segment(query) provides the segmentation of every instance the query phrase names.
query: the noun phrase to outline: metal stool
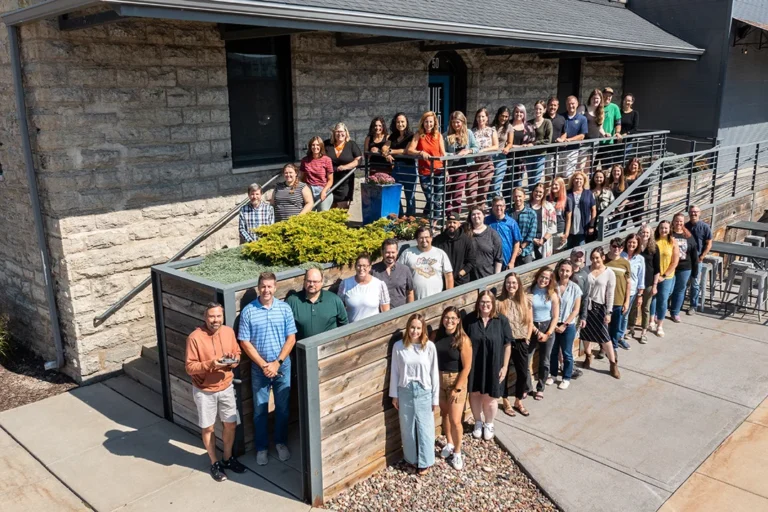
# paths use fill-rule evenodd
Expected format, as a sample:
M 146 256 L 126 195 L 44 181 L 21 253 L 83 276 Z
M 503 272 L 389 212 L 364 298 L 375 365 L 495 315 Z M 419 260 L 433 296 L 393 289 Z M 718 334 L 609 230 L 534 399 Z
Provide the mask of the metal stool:
M 744 242 L 757 247 L 765 247 L 765 238 L 762 236 L 748 235 L 744 237 Z
M 731 243 L 744 246 L 752 246 L 754 245 L 748 242 L 738 242 L 736 241 Z M 747 261 L 746 257 L 738 256 L 733 260 L 736 261 Z
M 721 301 L 725 297 L 726 301 L 727 299 L 726 293 L 730 293 L 732 287 L 735 279 L 739 277 L 743 279 L 743 274 L 748 270 L 753 270 L 754 266 L 751 262 L 733 261 L 729 265 L 726 280 L 726 284 L 725 288 L 721 289 Z
M 756 306 L 759 323 L 761 320 L 761 313 L 766 297 L 766 288 L 768 288 L 768 272 L 751 269 L 744 272 L 739 291 L 736 308 L 743 305 L 747 305 L 751 304 L 751 297 L 753 289 L 756 285 L 758 289 Z
M 715 282 L 715 277 L 712 265 L 708 263 L 702 263 L 700 266 L 700 273 L 698 277 L 700 285 L 699 296 L 699 303 L 698 307 L 699 311 L 703 311 L 706 297 L 709 297 L 710 303 L 710 307 L 713 307 L 713 295 L 712 290 L 714 290 Z
M 703 262 L 711 265 L 713 270 L 710 275 L 710 279 L 714 282 L 715 278 L 717 278 L 720 289 L 722 289 L 724 274 L 724 263 L 723 258 L 719 256 L 715 256 L 710 254 L 710 255 L 705 256 Z M 715 289 L 713 286 L 713 290 Z

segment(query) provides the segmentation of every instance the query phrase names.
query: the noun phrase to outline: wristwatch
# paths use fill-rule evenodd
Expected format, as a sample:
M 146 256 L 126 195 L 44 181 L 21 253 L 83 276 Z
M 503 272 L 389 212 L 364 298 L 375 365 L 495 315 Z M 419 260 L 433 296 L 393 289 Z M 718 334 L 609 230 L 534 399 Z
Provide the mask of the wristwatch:
M 284 361 L 283 359 L 279 359 L 277 360 L 280 366 L 281 365 L 282 365 Z

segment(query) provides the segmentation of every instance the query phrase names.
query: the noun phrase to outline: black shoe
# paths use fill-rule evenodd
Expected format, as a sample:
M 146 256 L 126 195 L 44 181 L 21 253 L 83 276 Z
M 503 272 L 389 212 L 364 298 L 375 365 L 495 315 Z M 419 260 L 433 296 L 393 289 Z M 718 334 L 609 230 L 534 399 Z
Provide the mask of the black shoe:
M 583 371 L 577 368 L 574 368 L 573 370 L 571 379 L 573 380 L 577 379 L 581 376 L 583 375 Z
M 236 473 L 241 474 L 245 472 L 248 469 L 238 461 L 234 455 L 228 460 L 222 460 L 221 463 L 222 467 L 228 470 L 232 470 Z
M 599 360 L 604 359 L 605 356 L 602 350 L 594 357 Z
M 227 480 L 226 474 L 220 462 L 215 462 L 217 463 L 212 464 L 210 468 L 210 473 L 213 479 L 218 482 L 222 482 Z

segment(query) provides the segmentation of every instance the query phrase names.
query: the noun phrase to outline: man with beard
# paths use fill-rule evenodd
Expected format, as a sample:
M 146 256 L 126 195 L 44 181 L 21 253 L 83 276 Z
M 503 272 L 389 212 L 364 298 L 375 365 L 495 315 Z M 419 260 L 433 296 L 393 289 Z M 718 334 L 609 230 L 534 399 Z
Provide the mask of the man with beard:
M 323 289 L 323 275 L 319 269 L 314 268 L 309 270 L 305 273 L 303 290 L 287 297 L 285 301 L 292 310 L 297 330 L 296 339 L 300 340 L 335 329 L 348 323 L 348 316 L 343 302 L 336 294 Z
M 446 229 L 434 239 L 434 246 L 440 248 L 447 254 L 453 268 L 454 281 L 455 287 L 470 282 L 470 274 L 474 268 L 475 259 L 474 248 L 472 240 L 461 228 L 461 222 L 457 214 L 452 213 L 447 216 Z
M 416 300 L 422 299 L 441 292 L 445 289 L 450 289 L 454 288 L 453 268 L 447 254 L 441 249 L 432 246 L 432 231 L 430 227 L 424 226 L 418 228 L 415 235 L 418 247 L 410 247 L 401 254 L 398 262 L 409 268 L 412 274 L 414 289 L 414 293 Z
M 384 241 L 381 248 L 382 256 L 382 260 L 371 267 L 371 274 L 385 283 L 388 289 L 390 300 L 390 309 L 391 309 L 414 301 L 414 291 L 413 280 L 410 269 L 402 264 L 397 262 L 398 250 L 398 241 L 392 237 Z

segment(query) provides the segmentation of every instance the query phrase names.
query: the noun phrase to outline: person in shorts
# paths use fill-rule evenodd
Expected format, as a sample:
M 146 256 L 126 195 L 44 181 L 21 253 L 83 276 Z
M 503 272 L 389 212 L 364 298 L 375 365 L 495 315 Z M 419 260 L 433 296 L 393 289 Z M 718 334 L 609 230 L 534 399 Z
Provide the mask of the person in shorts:
M 193 383 L 192 393 L 198 414 L 198 425 L 202 430 L 202 440 L 211 461 L 210 473 L 214 480 L 220 482 L 227 479 L 225 469 L 229 469 L 237 473 L 244 473 L 246 469 L 232 454 L 236 427 L 239 422 L 235 393 L 233 385 L 233 368 L 239 364 L 241 352 L 233 329 L 223 324 L 223 307 L 217 303 L 208 303 L 204 316 L 204 324 L 193 331 L 187 338 L 186 347 L 185 368 Z M 216 452 L 216 443 L 214 428 L 217 415 L 223 424 L 223 459 L 219 462 Z M 235 359 L 233 363 L 221 363 L 226 359 Z

